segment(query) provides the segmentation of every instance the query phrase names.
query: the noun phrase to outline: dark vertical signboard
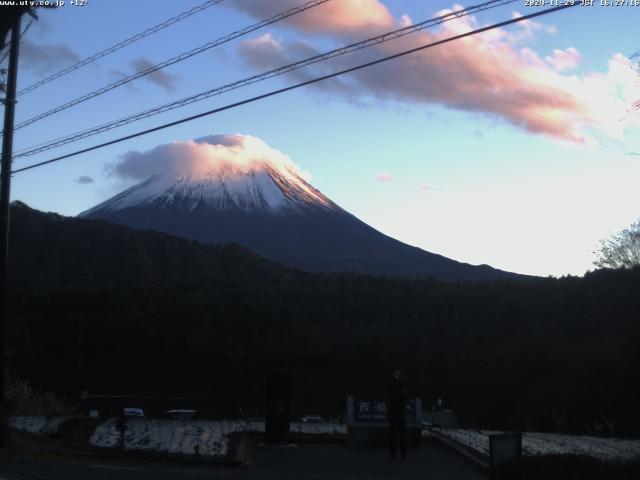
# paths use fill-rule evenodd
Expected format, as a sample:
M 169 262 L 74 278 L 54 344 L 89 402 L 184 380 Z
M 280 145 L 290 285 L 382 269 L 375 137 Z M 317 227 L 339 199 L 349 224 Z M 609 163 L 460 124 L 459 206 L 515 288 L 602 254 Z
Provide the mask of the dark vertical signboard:
M 489 435 L 490 455 L 490 475 L 492 480 L 516 480 L 521 478 L 514 468 L 522 457 L 522 432 L 511 432 L 509 433 L 495 434 Z
M 266 443 L 271 444 L 280 444 L 288 442 L 290 426 L 291 382 L 291 375 L 287 373 L 274 373 L 268 373 L 266 387 L 266 406 L 265 439 Z

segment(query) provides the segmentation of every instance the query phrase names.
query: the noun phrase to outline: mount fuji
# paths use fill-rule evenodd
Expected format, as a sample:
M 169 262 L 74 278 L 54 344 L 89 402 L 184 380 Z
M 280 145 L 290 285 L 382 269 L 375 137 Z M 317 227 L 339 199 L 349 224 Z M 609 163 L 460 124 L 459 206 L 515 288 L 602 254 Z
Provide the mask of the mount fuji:
M 305 180 L 304 175 L 287 157 L 268 147 L 257 138 L 245 136 L 213 136 L 183 144 L 173 144 L 125 159 L 120 168 L 134 168 L 147 159 L 159 168 L 156 172 L 141 182 L 100 204 L 80 214 L 80 218 L 101 219 L 139 229 L 159 231 L 209 244 L 238 243 L 265 257 L 303 270 L 327 272 L 351 272 L 403 278 L 434 278 L 451 281 L 462 280 L 487 280 L 518 276 L 486 265 L 475 266 L 457 261 L 407 245 L 377 231 L 340 207 Z

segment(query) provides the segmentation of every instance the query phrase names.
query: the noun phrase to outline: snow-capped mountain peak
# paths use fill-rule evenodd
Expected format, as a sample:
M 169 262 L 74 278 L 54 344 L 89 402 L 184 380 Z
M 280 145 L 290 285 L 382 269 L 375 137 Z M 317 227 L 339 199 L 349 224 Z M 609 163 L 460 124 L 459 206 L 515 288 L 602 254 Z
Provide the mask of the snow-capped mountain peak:
M 340 211 L 339 207 L 311 185 L 298 174 L 285 166 L 265 162 L 251 168 L 234 168 L 229 165 L 196 174 L 157 174 L 83 213 L 79 216 L 89 216 L 99 211 L 113 212 L 135 206 L 152 205 L 163 208 L 175 208 L 185 211 L 192 211 L 197 208 L 205 206 L 217 210 L 239 210 L 248 212 L 281 213 L 301 212 L 310 209 L 319 209 Z

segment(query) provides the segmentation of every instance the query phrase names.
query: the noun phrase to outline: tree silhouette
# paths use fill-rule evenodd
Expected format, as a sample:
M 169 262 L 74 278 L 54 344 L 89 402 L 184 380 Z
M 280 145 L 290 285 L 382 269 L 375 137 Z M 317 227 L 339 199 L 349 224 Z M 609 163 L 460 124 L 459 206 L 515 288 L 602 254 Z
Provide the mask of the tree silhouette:
M 640 264 L 640 220 L 639 220 L 617 233 L 607 240 L 601 240 L 599 248 L 595 253 L 599 257 L 592 263 L 599 268 L 631 268 Z

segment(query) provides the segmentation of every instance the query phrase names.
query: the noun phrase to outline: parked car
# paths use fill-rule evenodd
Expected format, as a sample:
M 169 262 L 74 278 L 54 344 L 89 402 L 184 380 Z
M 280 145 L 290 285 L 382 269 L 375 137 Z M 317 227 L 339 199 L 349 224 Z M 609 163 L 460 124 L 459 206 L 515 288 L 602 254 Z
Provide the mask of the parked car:
M 144 412 L 142 408 L 128 407 L 124 407 L 123 410 L 123 416 L 128 417 L 140 417 L 144 418 L 145 416 Z
M 188 409 L 175 409 L 167 411 L 163 414 L 167 417 L 177 419 L 192 419 L 196 416 L 197 412 L 196 410 Z
M 325 419 L 319 416 L 315 415 L 306 415 L 308 416 L 303 416 L 301 419 L 302 422 L 307 423 L 327 423 Z

